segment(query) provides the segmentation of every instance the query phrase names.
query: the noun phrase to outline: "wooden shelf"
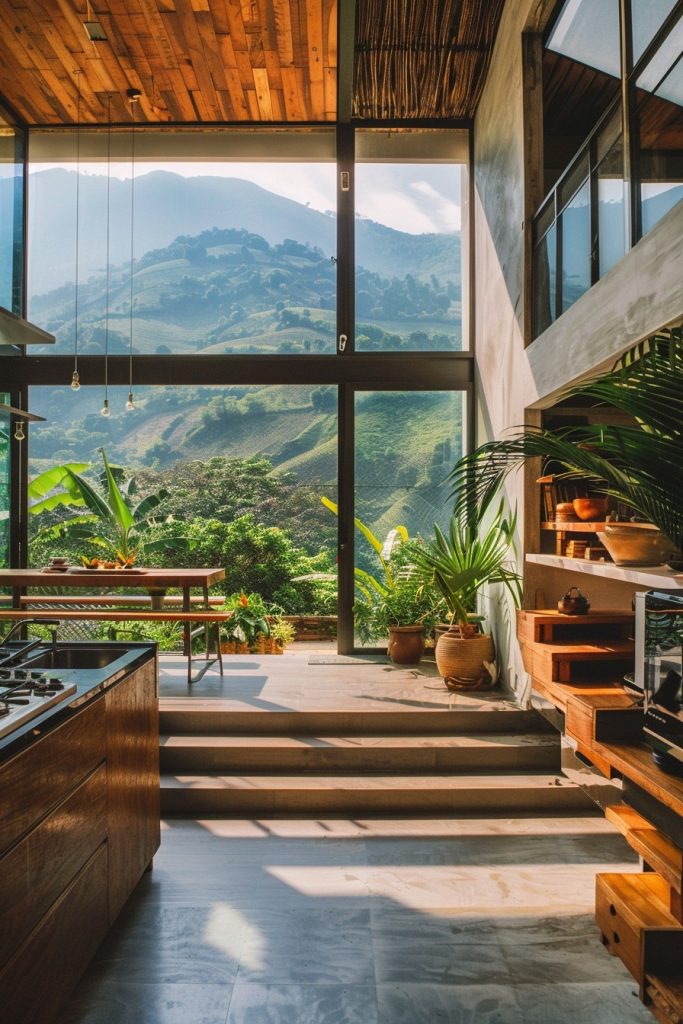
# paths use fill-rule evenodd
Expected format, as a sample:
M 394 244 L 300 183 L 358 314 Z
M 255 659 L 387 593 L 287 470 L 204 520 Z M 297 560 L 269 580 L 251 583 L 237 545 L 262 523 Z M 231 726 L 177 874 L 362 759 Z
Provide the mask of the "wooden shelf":
M 604 531 L 607 524 L 603 522 L 585 521 L 578 520 L 569 522 L 553 522 L 545 521 L 541 523 L 541 529 L 546 531 L 561 532 L 595 533 Z
M 683 590 L 683 574 L 677 573 L 665 566 L 648 568 L 630 568 L 616 565 L 610 562 L 601 562 L 570 558 L 565 556 L 545 554 L 526 554 L 526 561 L 531 563 L 620 581 L 647 588 L 660 588 L 678 590 Z

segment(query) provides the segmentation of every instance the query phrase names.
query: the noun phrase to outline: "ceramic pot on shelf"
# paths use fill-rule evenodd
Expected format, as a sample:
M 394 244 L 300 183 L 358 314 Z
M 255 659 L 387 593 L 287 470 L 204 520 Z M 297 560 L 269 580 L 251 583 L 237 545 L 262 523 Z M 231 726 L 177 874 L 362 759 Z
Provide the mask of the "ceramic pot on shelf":
M 653 524 L 644 523 L 608 522 L 603 532 L 598 532 L 598 537 L 617 566 L 630 567 L 652 567 L 661 565 L 667 561 L 673 546 L 666 536 Z

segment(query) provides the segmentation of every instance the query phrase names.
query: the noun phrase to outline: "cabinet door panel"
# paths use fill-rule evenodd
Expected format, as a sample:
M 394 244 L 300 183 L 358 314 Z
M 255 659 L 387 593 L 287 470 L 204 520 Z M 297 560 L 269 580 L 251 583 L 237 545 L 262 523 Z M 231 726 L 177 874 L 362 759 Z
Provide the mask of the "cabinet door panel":
M 107 715 L 107 781 L 109 816 L 110 882 L 110 918 L 114 920 L 150 862 L 159 845 L 160 833 L 159 754 L 159 720 L 156 690 L 156 664 L 151 660 L 105 695 Z
M 106 785 L 106 769 L 102 765 L 20 842 L 0 860 L 0 874 L 3 884 L 0 894 L 0 967 L 4 964 L 70 883 L 92 854 L 106 838 L 107 818 Z
M 47 734 L 38 742 L 17 754 L 0 767 L 0 790 L 4 794 L 0 811 L 0 855 L 43 817 L 105 759 L 105 743 L 104 700 L 100 698 Z
M 96 851 L 48 914 L 33 931 L 0 973 L 0 1012 L 3 1020 L 15 1024 L 48 1024 L 64 1006 L 94 953 L 106 934 L 108 926 L 107 891 L 107 847 L 105 842 Z

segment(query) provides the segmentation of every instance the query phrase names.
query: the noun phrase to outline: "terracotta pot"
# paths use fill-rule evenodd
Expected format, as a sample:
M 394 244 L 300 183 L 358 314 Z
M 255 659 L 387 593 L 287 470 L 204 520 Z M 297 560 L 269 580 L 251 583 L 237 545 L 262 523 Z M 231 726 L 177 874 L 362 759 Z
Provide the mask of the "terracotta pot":
M 597 521 L 604 520 L 607 513 L 608 503 L 607 498 L 593 497 L 575 498 L 572 503 L 574 511 L 579 519 L 583 521 Z
M 604 532 L 600 532 L 596 535 L 604 545 L 615 564 L 621 566 L 655 566 L 663 564 L 671 552 L 672 544 L 660 530 L 652 524 L 636 523 L 607 523 Z
M 435 653 L 437 667 L 447 687 L 454 690 L 475 689 L 487 689 L 493 687 L 493 681 L 483 662 L 494 662 L 495 651 L 492 635 L 479 633 L 465 637 L 461 636 L 459 627 L 451 627 L 439 640 L 436 646 Z
M 409 626 L 389 626 L 389 636 L 388 653 L 394 663 L 398 665 L 411 665 L 418 664 L 424 652 L 425 646 L 425 638 L 424 627 L 420 625 L 411 625 Z

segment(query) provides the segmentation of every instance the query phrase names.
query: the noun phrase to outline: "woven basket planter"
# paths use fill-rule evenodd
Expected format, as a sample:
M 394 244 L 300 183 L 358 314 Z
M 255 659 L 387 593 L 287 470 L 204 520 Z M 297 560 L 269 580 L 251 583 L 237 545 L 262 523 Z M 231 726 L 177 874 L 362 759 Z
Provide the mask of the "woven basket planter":
M 463 639 L 456 630 L 452 629 L 443 634 L 438 640 L 435 651 L 437 667 L 447 687 L 454 690 L 476 690 L 491 689 L 494 683 L 484 663 L 494 661 L 495 651 L 492 636 L 487 634 L 477 634 Z
M 231 641 L 225 641 L 221 643 L 221 652 L 224 654 L 250 654 L 249 644 L 233 640 Z
M 273 636 L 266 637 L 261 634 L 258 638 L 256 644 L 252 649 L 252 653 L 265 654 L 283 654 L 283 648 Z

